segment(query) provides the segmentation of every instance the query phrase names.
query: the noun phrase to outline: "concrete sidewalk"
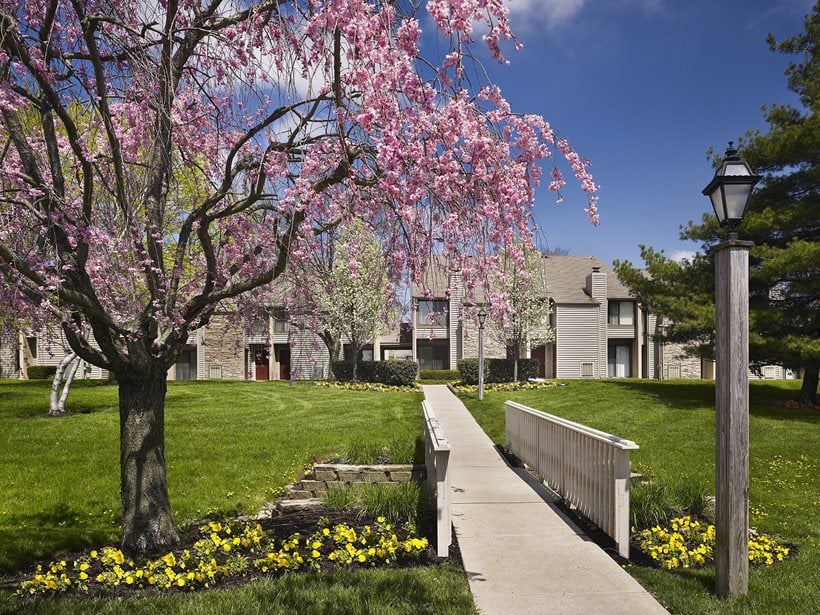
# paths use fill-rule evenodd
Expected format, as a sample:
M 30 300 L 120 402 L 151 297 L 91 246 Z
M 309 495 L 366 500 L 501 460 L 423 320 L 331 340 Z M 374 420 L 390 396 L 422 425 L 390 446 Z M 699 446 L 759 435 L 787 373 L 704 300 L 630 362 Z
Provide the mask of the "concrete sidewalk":
M 658 615 L 668 613 L 652 596 L 601 549 L 572 524 L 552 503 L 555 496 L 525 471 L 509 467 L 461 401 L 444 385 L 426 385 L 421 387 L 452 448 L 449 464 L 452 490 L 452 517 L 471 591 L 480 612 L 485 615 L 566 614 L 601 614 Z

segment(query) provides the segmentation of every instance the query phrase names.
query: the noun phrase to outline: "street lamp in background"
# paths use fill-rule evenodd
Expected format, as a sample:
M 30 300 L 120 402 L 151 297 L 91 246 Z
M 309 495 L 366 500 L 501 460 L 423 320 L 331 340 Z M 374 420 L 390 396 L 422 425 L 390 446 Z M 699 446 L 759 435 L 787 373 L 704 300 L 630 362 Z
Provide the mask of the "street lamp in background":
M 487 316 L 487 314 L 482 307 L 477 314 L 479 325 L 478 350 L 478 399 L 483 401 L 484 385 L 484 326 Z
M 715 347 L 716 375 L 716 544 L 715 553 L 716 575 L 715 593 L 719 597 L 745 595 L 748 589 L 748 488 L 749 484 L 748 387 L 748 271 L 749 251 L 754 242 L 738 240 L 737 230 L 742 220 L 751 190 L 761 177 L 753 174 L 749 165 L 738 157 L 730 141 L 724 161 L 703 191 L 710 199 L 719 223 L 730 231 L 728 239 L 714 247 L 715 265 L 716 343 Z

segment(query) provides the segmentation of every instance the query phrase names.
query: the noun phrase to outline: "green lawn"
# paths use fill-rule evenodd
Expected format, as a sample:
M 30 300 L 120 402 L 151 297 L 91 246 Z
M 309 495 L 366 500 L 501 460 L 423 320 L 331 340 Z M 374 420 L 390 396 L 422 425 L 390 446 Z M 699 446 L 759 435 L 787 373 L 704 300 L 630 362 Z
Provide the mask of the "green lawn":
M 256 512 L 265 502 L 273 499 L 313 459 L 343 452 L 404 441 L 412 443 L 422 436 L 421 394 L 409 392 L 354 392 L 319 388 L 309 383 L 210 382 L 169 382 L 166 410 L 166 454 L 170 495 L 177 523 L 184 524 L 194 519 Z M 0 381 L 0 573 L 35 560 L 54 557 L 61 552 L 116 542 L 120 534 L 117 387 L 89 381 L 75 383 L 67 404 L 72 415 L 61 419 L 45 418 L 50 381 Z M 416 604 L 414 596 L 433 592 L 431 571 L 409 570 L 403 572 L 340 574 L 339 588 L 322 578 L 274 581 L 250 587 L 181 598 L 154 598 L 124 607 L 116 603 L 86 605 L 90 612 L 256 612 L 260 601 L 284 595 L 318 603 L 309 612 L 331 612 L 329 605 L 345 587 L 354 587 L 363 602 L 361 613 L 444 612 L 448 609 L 424 611 L 425 600 Z M 453 612 L 474 612 L 465 578 L 450 570 L 440 597 L 430 604 L 447 604 L 446 595 L 453 595 Z M 48 603 L 57 612 L 78 612 L 71 601 Z M 14 607 L 9 595 L 0 593 L 0 613 Z M 286 600 L 280 609 L 265 612 L 306 612 Z M 377 588 L 384 588 L 384 600 L 375 598 Z
M 675 614 L 820 613 L 820 414 L 816 410 L 783 408 L 782 402 L 796 397 L 799 381 L 750 382 L 750 491 L 751 525 L 764 532 L 779 534 L 785 541 L 798 545 L 799 556 L 767 569 L 752 569 L 748 597 L 721 602 L 711 595 L 715 575 L 712 570 L 671 572 L 632 566 L 630 571 Z M 661 482 L 702 481 L 714 493 L 715 436 L 714 431 L 714 384 L 706 381 L 679 381 L 663 382 L 630 380 L 584 381 L 566 381 L 567 386 L 537 391 L 487 393 L 480 403 L 475 394 L 462 397 L 478 421 L 496 443 L 504 445 L 504 400 L 509 399 L 636 441 L 642 448 L 632 453 L 633 469 Z

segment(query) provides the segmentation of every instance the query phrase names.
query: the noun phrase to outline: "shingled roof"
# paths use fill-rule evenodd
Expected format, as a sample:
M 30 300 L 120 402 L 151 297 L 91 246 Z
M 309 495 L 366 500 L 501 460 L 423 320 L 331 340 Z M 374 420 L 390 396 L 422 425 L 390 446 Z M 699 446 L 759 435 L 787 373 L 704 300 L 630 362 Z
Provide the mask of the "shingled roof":
M 634 299 L 633 295 L 619 280 L 616 274 L 598 258 L 594 256 L 544 256 L 542 260 L 549 296 L 557 303 L 571 304 L 590 303 L 597 303 L 586 291 L 586 279 L 595 267 L 607 275 L 607 295 L 609 299 Z M 448 283 L 447 263 L 441 258 L 433 257 L 425 274 L 425 284 L 434 297 L 443 297 Z M 420 286 L 413 284 L 412 291 L 414 297 L 421 297 L 424 293 Z M 479 288 L 476 294 L 482 294 Z
M 619 280 L 616 274 L 599 259 L 594 256 L 547 256 L 542 259 L 550 297 L 557 303 L 596 303 L 586 291 L 586 277 L 593 271 L 593 267 L 598 267 L 602 273 L 607 273 L 607 298 L 612 299 L 635 299 L 630 292 Z

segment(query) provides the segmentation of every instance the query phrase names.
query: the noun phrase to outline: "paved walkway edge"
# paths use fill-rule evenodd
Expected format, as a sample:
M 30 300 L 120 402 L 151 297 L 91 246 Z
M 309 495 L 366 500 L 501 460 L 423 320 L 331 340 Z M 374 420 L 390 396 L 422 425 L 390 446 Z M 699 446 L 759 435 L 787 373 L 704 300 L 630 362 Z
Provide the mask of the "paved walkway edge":
M 451 513 L 471 591 L 478 609 L 484 615 L 577 614 L 660 615 L 668 613 L 644 588 L 562 514 L 554 504 L 555 496 L 527 473 L 509 466 L 460 400 L 444 385 L 424 385 L 422 390 L 452 447 L 449 465 L 451 476 Z

